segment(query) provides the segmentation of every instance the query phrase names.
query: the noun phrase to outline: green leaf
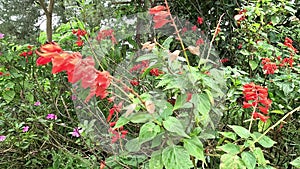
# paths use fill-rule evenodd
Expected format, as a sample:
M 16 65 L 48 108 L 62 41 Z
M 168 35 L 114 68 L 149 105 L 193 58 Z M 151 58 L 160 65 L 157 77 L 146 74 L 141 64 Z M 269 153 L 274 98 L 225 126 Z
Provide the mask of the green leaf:
M 286 114 L 281 110 L 273 110 L 271 111 L 270 112 L 270 113 L 281 114 L 281 115 Z
M 172 132 L 176 133 L 181 136 L 188 138 L 191 138 L 185 133 L 184 128 L 181 122 L 177 119 L 175 117 L 169 116 L 164 122 L 163 120 L 163 125 L 166 130 Z
M 291 162 L 289 163 L 292 165 L 297 168 L 300 168 L 300 156 L 298 157 L 294 160 Z
M 150 54 L 147 54 L 140 56 L 136 59 L 136 62 L 138 62 L 146 60 L 156 59 L 157 57 L 158 56 L 152 53 L 148 53 Z
M 155 151 L 151 154 L 151 158 L 149 162 L 149 168 L 152 169 L 163 169 L 162 155 L 160 149 L 159 151 Z
M 266 148 L 269 148 L 273 146 L 276 142 L 272 140 L 272 139 L 267 136 L 264 135 L 258 142 L 259 144 Z M 255 140 L 259 138 L 262 134 L 257 132 L 253 132 L 255 133 L 251 134 L 252 138 Z
M 138 152 L 140 150 L 141 144 L 140 145 L 139 140 L 140 139 L 137 138 L 133 139 L 129 141 L 125 144 L 125 148 L 130 152 Z
M 125 125 L 125 124 L 129 123 L 129 120 L 126 118 L 122 116 L 118 119 L 118 120 L 115 126 L 114 125 L 114 129 L 118 128 Z
M 205 161 L 205 159 L 203 151 L 203 146 L 200 140 L 196 137 L 192 137 L 191 139 L 185 139 L 183 140 L 184 146 L 184 147 L 190 155 L 191 155 L 202 161 Z
M 10 102 L 14 99 L 15 95 L 15 91 L 13 90 L 4 90 L 2 93 L 2 95 L 4 99 L 8 104 Z
M 139 140 L 140 144 L 141 144 L 148 141 L 153 139 L 157 134 L 158 133 L 160 132 L 160 127 L 153 123 L 153 122 L 149 122 L 145 124 L 141 127 L 139 134 Z
M 257 160 L 257 163 L 262 165 L 266 165 L 266 159 L 265 161 L 264 155 L 262 151 L 259 147 L 256 147 L 253 151 L 253 153 Z
M 237 139 L 237 135 L 235 133 L 231 132 L 219 132 L 220 134 L 227 138 L 229 138 L 233 140 L 236 140 Z
M 27 100 L 31 103 L 34 102 L 34 97 L 31 93 L 27 93 L 25 96 L 26 100 Z
M 249 62 L 251 70 L 255 70 L 258 66 L 258 63 L 252 60 L 249 61 Z
M 240 148 L 239 146 L 232 143 L 227 143 L 227 144 L 220 146 L 217 147 L 217 149 L 219 149 L 229 154 L 238 154 L 240 152 Z
M 129 121 L 130 119 L 130 122 L 135 123 L 145 123 L 152 120 L 153 118 L 148 112 L 146 113 L 142 112 L 139 112 L 131 114 L 128 118 Z
M 256 159 L 254 155 L 252 154 L 254 153 L 248 152 L 243 152 L 241 155 L 242 159 L 245 164 L 247 168 L 248 169 L 254 169 L 256 165 Z
M 177 95 L 176 101 L 174 106 L 173 111 L 178 109 L 181 108 L 186 101 L 187 97 L 187 95 L 179 95 L 178 97 Z
M 246 169 L 246 167 L 241 159 L 238 155 L 226 154 L 225 154 L 221 156 L 221 160 L 220 169 Z
M 166 169 L 178 169 L 176 168 L 180 167 L 180 169 L 190 169 L 193 165 L 190 159 L 190 157 L 188 153 L 182 146 L 172 145 L 165 148 L 162 153 L 162 160 Z
M 169 49 L 170 47 L 171 42 L 173 41 L 173 37 L 171 36 L 170 36 L 163 42 L 162 46 L 166 49 Z
M 242 138 L 243 138 L 247 139 L 250 135 L 250 132 L 246 129 L 244 127 L 233 125 L 229 125 L 230 129 L 231 127 L 235 133 Z
M 198 95 L 197 94 L 193 94 L 191 101 L 191 102 L 195 104 L 197 109 L 200 113 L 200 114 L 204 115 L 208 114 L 211 108 L 211 106 L 208 96 L 204 93 Z
M 240 52 L 241 54 L 246 56 L 251 54 L 247 51 L 248 50 L 242 49 Z

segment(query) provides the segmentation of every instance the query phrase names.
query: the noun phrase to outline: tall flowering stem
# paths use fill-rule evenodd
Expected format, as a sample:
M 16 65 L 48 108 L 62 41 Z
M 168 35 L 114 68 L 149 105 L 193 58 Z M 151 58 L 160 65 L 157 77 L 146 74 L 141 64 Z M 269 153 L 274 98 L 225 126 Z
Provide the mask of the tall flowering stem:
M 187 55 L 186 50 L 184 46 L 184 44 L 181 37 L 179 33 L 179 31 L 176 24 L 174 19 L 171 14 L 170 9 L 168 5 L 168 4 L 167 0 L 165 0 L 166 7 L 168 12 L 169 13 L 172 24 L 174 26 L 175 30 L 175 31 L 180 42 L 181 46 L 183 50 L 184 55 L 188 65 L 188 66 L 190 70 L 190 65 L 189 60 Z
M 251 130 L 252 122 L 253 119 L 255 119 L 259 118 L 261 121 L 266 122 L 269 117 L 264 115 L 267 115 L 271 104 L 273 102 L 269 99 L 268 98 L 268 88 L 263 87 L 258 85 L 256 85 L 252 82 L 248 84 L 245 84 L 243 87 L 243 92 L 245 101 L 243 103 L 243 108 L 247 109 L 248 108 L 252 108 L 253 110 L 249 127 L 249 131 Z

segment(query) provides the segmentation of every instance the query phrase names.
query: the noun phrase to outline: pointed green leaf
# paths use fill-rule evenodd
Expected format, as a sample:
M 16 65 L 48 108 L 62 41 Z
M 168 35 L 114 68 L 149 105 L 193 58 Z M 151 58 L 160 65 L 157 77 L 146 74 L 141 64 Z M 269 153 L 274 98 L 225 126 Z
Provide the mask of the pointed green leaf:
M 200 140 L 196 137 L 192 137 L 191 139 L 185 139 L 183 140 L 184 146 L 184 147 L 190 155 L 191 155 L 202 161 L 205 161 L 205 159 L 203 151 L 203 146 Z
M 266 148 L 269 148 L 273 146 L 276 142 L 272 140 L 272 139 L 267 136 L 263 136 L 258 142 L 259 144 Z M 258 139 L 262 134 L 257 132 L 255 132 L 251 135 L 254 140 Z
M 163 120 L 163 125 L 166 130 L 172 132 L 176 133 L 181 136 L 188 138 L 191 138 L 185 133 L 184 128 L 181 122 L 177 119 L 175 117 L 169 116 L 164 122 Z
M 10 102 L 14 99 L 15 95 L 15 91 L 13 90 L 4 90 L 2 93 L 2 95 L 4 99 L 8 104 Z
M 149 162 L 149 168 L 152 169 L 163 169 L 162 155 L 160 149 L 159 151 L 155 151 L 151 154 L 151 158 Z
M 239 146 L 232 143 L 227 143 L 227 144 L 220 146 L 217 147 L 217 149 L 219 149 L 229 154 L 238 154 L 240 152 L 240 148 Z
M 246 167 L 241 159 L 238 155 L 226 154 L 225 154 L 221 156 L 221 160 L 220 169 L 246 169 Z
M 125 148 L 130 152 L 138 152 L 140 150 L 141 144 L 140 145 L 139 140 L 140 139 L 137 138 L 133 139 L 129 141 L 125 144 Z
M 259 147 L 256 147 L 253 151 L 253 153 L 257 160 L 257 163 L 262 165 L 266 165 L 266 159 L 265 161 L 264 155 L 262 151 Z
M 140 144 L 141 144 L 148 141 L 153 139 L 156 136 L 159 131 L 160 133 L 160 127 L 156 125 L 152 122 L 149 122 L 145 124 L 141 127 L 139 134 L 139 140 Z
M 241 155 L 242 159 L 245 164 L 247 168 L 248 169 L 254 169 L 256 165 L 256 159 L 254 155 L 252 154 L 254 153 L 248 152 L 243 152 Z
M 162 160 L 166 169 L 177 169 L 179 166 L 180 168 L 181 169 L 190 169 L 193 165 L 190 159 L 190 157 L 187 151 L 181 146 L 172 145 L 165 148 L 162 153 Z
M 292 165 L 297 168 L 300 168 L 300 157 L 297 157 L 296 159 L 289 163 Z
M 250 132 L 246 129 L 244 127 L 233 125 L 229 125 L 229 127 L 233 129 L 234 132 L 242 138 L 243 138 L 247 139 L 250 135 Z
M 249 63 L 251 70 L 255 70 L 258 66 L 258 63 L 256 61 L 250 60 Z

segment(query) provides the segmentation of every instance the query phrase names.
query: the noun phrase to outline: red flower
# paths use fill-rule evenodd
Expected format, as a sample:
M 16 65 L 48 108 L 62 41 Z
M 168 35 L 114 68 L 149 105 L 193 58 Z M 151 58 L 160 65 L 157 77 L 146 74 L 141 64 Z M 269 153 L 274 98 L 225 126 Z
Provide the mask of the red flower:
M 286 46 L 296 53 L 298 52 L 296 48 L 295 47 L 294 48 L 292 44 L 293 42 L 290 38 L 286 37 L 284 43 L 285 47 Z
M 220 60 L 221 63 L 225 63 L 229 61 L 229 59 L 228 58 L 224 58 Z
M 263 67 L 264 71 L 265 69 L 264 73 L 268 75 L 269 74 L 274 74 L 275 70 L 277 70 L 277 68 L 276 63 L 273 63 L 269 62 L 271 63 L 266 63 Z
M 153 76 L 160 76 L 158 75 L 162 74 L 162 72 L 160 72 L 158 68 L 154 68 L 150 70 L 150 74 Z
M 30 56 L 33 55 L 33 51 L 28 51 L 27 54 L 28 55 Z
M 186 31 L 187 33 L 187 28 L 185 27 L 183 27 L 181 31 L 181 32 L 183 35 Z
M 203 38 L 199 38 L 196 42 L 196 46 L 198 46 L 204 44 L 204 42 Z
M 136 79 L 134 79 L 130 81 L 130 84 L 133 86 L 138 86 L 139 85 L 139 81 Z
M 265 116 L 260 113 L 254 112 L 252 116 L 253 116 L 253 120 L 254 119 L 260 118 L 261 121 L 266 122 L 269 117 L 267 116 Z
M 81 47 L 83 45 L 83 41 L 80 39 L 76 41 L 77 46 Z
M 149 10 L 149 14 L 152 15 L 153 15 L 154 29 L 158 29 L 162 27 L 166 24 L 172 21 L 168 19 L 166 19 L 170 16 L 169 12 L 165 11 L 167 8 L 164 6 L 157 6 L 153 8 L 150 8 Z
M 203 22 L 203 18 L 199 17 L 197 19 L 197 23 L 199 23 L 201 25 Z
M 196 32 L 198 28 L 197 27 L 195 24 L 191 29 L 192 29 L 192 31 Z
M 25 57 L 27 56 L 27 52 L 23 52 L 19 55 Z
M 237 48 L 240 49 L 243 47 L 242 43 L 240 43 Z
M 0 76 L 1 76 L 5 73 L 2 72 L 0 72 Z
M 51 44 L 47 44 L 40 47 L 40 53 L 37 49 L 36 52 L 36 54 L 40 56 L 37 60 L 36 62 L 38 66 L 41 65 L 47 64 L 47 63 L 51 62 L 51 61 L 53 57 L 57 57 L 59 56 L 62 51 L 63 53 L 63 51 L 60 46 L 57 45 L 59 44 L 53 43 L 49 43 Z
M 268 114 L 268 109 L 269 109 L 272 102 L 271 100 L 267 98 L 268 96 L 268 89 L 258 85 L 256 85 L 252 82 L 248 84 L 245 84 L 243 87 L 243 92 L 245 100 L 243 103 L 243 108 L 253 108 L 254 111 L 256 111 L 258 106 L 259 111 L 263 113 L 263 114 L 257 112 L 254 112 L 252 116 L 253 116 L 254 119 L 259 118 L 265 123 L 268 118 L 270 118 L 263 115 L 264 114 Z

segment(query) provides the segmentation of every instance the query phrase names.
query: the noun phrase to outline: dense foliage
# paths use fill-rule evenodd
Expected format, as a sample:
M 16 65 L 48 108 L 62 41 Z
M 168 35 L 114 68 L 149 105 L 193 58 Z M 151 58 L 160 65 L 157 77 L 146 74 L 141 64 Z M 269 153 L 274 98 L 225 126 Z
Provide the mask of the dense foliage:
M 283 0 L 241 1 L 178 1 L 134 0 L 128 2 L 112 1 L 55 1 L 53 14 L 60 17 L 51 35 L 53 42 L 49 42 L 49 33 L 41 31 L 35 23 L 44 15 L 41 3 L 47 4 L 52 1 L 28 1 L 22 13 L 23 4 L 12 1 L 0 1 L 1 12 L 0 27 L 0 165 L 6 168 L 149 168 L 183 169 L 196 168 L 220 168 L 224 169 L 239 168 L 300 168 L 299 114 L 300 107 L 300 35 L 299 2 Z

